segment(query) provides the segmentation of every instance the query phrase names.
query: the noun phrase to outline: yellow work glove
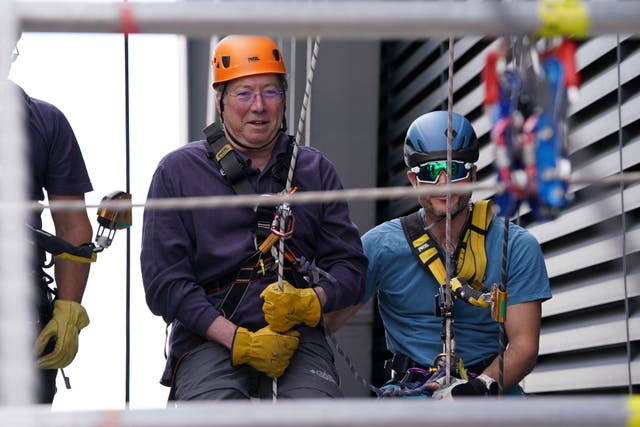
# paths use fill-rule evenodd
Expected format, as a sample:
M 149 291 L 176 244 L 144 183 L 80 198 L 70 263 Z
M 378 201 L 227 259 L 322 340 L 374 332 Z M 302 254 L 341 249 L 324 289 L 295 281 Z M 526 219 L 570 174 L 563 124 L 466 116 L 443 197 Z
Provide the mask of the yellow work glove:
M 39 367 L 45 369 L 54 369 L 63 368 L 69 365 L 75 358 L 78 348 L 78 337 L 80 330 L 89 324 L 89 318 L 84 308 L 78 302 L 63 300 L 55 300 L 54 306 L 53 316 L 41 332 L 36 341 L 35 346 L 35 352 L 36 356 L 40 356 L 37 361 Z M 42 354 L 50 340 L 55 340 L 55 346 L 52 352 L 42 356 Z
M 321 307 L 319 299 L 314 290 L 310 288 L 300 289 L 296 288 L 287 281 L 282 281 L 282 290 L 279 290 L 278 283 L 272 283 L 259 295 L 264 299 L 263 308 L 266 321 L 274 331 L 282 332 L 286 331 L 299 324 L 303 323 L 310 327 L 314 327 L 319 323 L 321 316 Z
M 275 332 L 267 326 L 255 332 L 252 332 L 242 327 L 237 327 L 232 346 L 232 364 L 235 366 L 243 364 L 248 364 L 254 368 L 264 373 L 271 378 L 278 378 L 284 373 L 289 364 L 290 360 L 298 346 L 300 333 L 297 331 L 289 331 L 283 334 Z

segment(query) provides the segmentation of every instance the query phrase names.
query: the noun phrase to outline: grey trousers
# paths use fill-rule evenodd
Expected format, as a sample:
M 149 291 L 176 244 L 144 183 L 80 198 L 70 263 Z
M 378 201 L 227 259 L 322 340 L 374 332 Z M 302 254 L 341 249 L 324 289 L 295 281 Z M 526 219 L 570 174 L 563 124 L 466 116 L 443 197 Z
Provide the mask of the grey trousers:
M 193 400 L 217 400 L 258 398 L 270 400 L 273 396 L 273 380 L 248 365 L 232 366 L 230 351 L 214 342 L 207 341 L 194 349 L 181 361 L 176 371 L 173 393 L 176 401 Z M 277 398 L 302 398 L 343 397 L 339 382 L 339 378 L 334 362 L 333 354 L 321 329 L 302 327 L 299 345 L 286 371 L 277 381 Z

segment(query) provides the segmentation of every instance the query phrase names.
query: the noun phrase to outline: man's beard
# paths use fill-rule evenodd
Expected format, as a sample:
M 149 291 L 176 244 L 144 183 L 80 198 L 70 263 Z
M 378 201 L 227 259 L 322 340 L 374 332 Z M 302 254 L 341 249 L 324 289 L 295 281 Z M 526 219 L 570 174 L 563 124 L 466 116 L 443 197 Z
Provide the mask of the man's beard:
M 450 205 L 451 217 L 452 219 L 465 210 L 469 202 L 471 195 L 467 196 L 462 196 L 458 198 L 457 203 Z M 433 222 L 438 222 L 446 217 L 447 213 L 446 209 L 444 210 L 436 210 L 432 203 L 428 203 L 425 209 L 425 213 L 430 216 L 437 220 Z

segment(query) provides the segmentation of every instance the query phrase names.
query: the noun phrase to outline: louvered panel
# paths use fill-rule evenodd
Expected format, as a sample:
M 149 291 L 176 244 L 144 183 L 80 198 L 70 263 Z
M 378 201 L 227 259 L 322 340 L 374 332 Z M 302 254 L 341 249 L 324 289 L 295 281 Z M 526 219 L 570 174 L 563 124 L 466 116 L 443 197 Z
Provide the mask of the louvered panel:
M 627 321 L 624 311 L 613 314 L 603 315 L 592 315 L 587 318 L 580 316 L 570 320 L 564 320 L 556 326 L 547 326 L 540 337 L 540 355 L 544 355 L 592 348 L 596 342 L 599 346 L 608 346 L 627 343 Z M 640 318 L 632 317 L 629 321 L 630 339 L 638 339 L 640 328 Z M 618 292 L 623 291 L 623 282 L 617 281 Z
M 595 203 L 591 202 L 572 207 L 552 223 L 537 224 L 529 228 L 531 232 L 541 244 L 554 239 L 559 239 L 569 234 L 606 220 L 620 214 L 622 210 L 622 202 L 619 192 L 615 191 L 611 191 L 609 195 L 600 199 Z M 640 184 L 635 184 L 624 191 L 625 210 L 628 211 L 640 207 Z M 640 151 L 640 145 L 637 150 Z
M 594 119 L 586 123 L 577 126 L 569 133 L 569 145 L 571 153 L 595 143 L 600 140 L 617 132 L 619 128 L 619 121 L 618 117 L 619 111 L 617 107 L 612 107 L 601 113 Z M 640 95 L 636 95 L 621 106 L 621 121 L 623 127 L 628 125 L 640 119 Z
M 590 106 L 605 95 L 616 91 L 618 86 L 618 67 L 613 63 L 608 69 L 597 77 L 580 86 L 580 97 L 576 103 L 569 108 L 569 114 L 572 115 L 586 107 Z M 624 84 L 637 77 L 637 73 L 640 68 L 640 51 L 630 56 L 621 63 L 620 72 L 620 81 Z
M 576 54 L 576 64 L 579 70 L 583 70 L 587 66 L 601 59 L 606 54 L 616 49 L 618 41 L 616 35 L 607 35 L 603 36 L 597 37 L 588 40 L 582 43 Z
M 622 251 L 623 239 L 627 247 L 627 253 L 637 252 L 640 248 L 640 228 L 628 232 L 625 239 L 620 235 L 599 237 L 595 237 L 587 242 L 580 243 L 572 246 L 567 249 L 563 249 L 552 255 L 545 254 L 546 264 L 548 272 L 550 278 L 573 272 L 595 265 L 607 262 L 622 257 Z
M 636 355 L 631 361 L 630 365 L 631 377 L 632 384 L 640 384 L 640 361 L 639 359 Z
M 619 165 L 622 160 L 622 170 L 628 170 L 640 162 L 640 136 L 635 139 L 622 148 L 622 154 L 616 149 L 593 156 L 590 162 L 575 169 L 572 178 L 576 180 L 576 184 L 572 185 L 570 191 L 574 192 L 585 187 L 592 183 L 588 182 L 596 179 L 600 179 L 610 175 L 616 174 L 621 171 Z
M 407 104 L 433 82 L 429 77 L 443 73 L 446 74 L 448 70 L 449 59 L 448 56 L 440 56 L 437 61 L 430 64 L 425 68 L 421 69 L 420 73 L 413 80 L 413 81 L 401 90 L 394 94 L 395 102 L 395 108 L 393 111 L 394 116 L 399 111 L 407 108 Z M 460 40 L 455 43 L 454 56 L 454 60 L 458 59 L 466 53 L 479 39 L 469 37 Z M 456 73 L 456 78 L 459 79 L 456 83 L 461 85 L 465 81 L 462 75 Z M 409 108 L 414 109 L 411 105 Z
M 449 58 L 446 56 L 440 56 L 437 60 L 427 65 L 423 69 L 421 64 L 417 64 L 420 68 L 419 73 L 410 83 L 400 90 L 395 93 L 395 109 L 392 114 L 396 115 L 400 111 L 404 109 L 411 108 L 411 106 L 407 107 L 418 95 L 426 90 L 433 82 L 429 80 L 429 76 L 446 72 L 449 65 Z M 463 55 L 471 46 L 474 41 L 464 39 L 456 44 L 456 52 L 454 56 L 456 59 Z
M 455 111 L 463 115 L 467 116 L 480 106 L 484 100 L 484 84 L 476 87 L 467 95 L 456 102 L 454 110 Z M 480 138 L 491 129 L 491 121 L 489 117 L 482 121 L 486 123 L 483 127 L 483 123 L 474 124 L 474 129 L 476 132 L 478 137 Z M 468 69 L 468 72 L 474 73 L 478 70 Z
M 397 137 L 403 134 L 415 118 L 422 114 L 439 108 L 441 104 L 446 102 L 448 93 L 447 71 L 448 61 L 446 54 L 442 59 L 446 59 L 445 66 L 441 71 L 441 75 L 434 76 L 433 80 L 442 82 L 428 94 L 420 100 L 396 122 L 392 123 L 393 129 L 395 133 L 391 134 L 393 138 Z M 459 89 L 463 85 L 468 83 L 471 78 L 480 74 L 484 61 L 482 54 L 471 63 L 459 68 L 455 68 L 455 73 L 453 85 L 454 91 Z M 457 42 L 456 46 L 466 40 L 466 38 Z M 487 47 L 483 52 L 489 51 Z M 456 49 L 454 46 L 454 58 Z M 473 71 L 466 71 L 470 69 Z
M 593 354 L 587 357 L 559 358 L 552 362 L 538 365 L 534 371 L 526 377 L 522 384 L 527 393 L 556 392 L 592 390 L 599 390 L 607 388 L 624 387 L 629 383 L 629 366 L 625 352 L 621 349 L 613 354 Z M 632 365 L 633 370 L 639 370 L 640 366 L 635 361 Z
M 554 288 L 553 297 L 542 305 L 542 311 L 543 317 L 547 317 L 593 307 L 598 305 L 607 304 L 624 300 L 626 297 L 630 298 L 635 297 L 640 295 L 640 273 L 636 273 L 626 276 L 626 283 L 621 271 L 616 274 L 608 277 L 596 276 L 584 281 L 576 282 L 566 286 Z M 542 336 L 544 337 L 548 331 L 545 329 Z
M 431 39 L 426 41 L 409 56 L 409 57 L 394 68 L 394 73 L 386 84 L 390 84 L 394 88 L 402 83 L 405 79 L 409 78 L 414 74 L 416 69 L 424 59 L 440 49 L 441 44 L 445 40 L 437 39 Z M 398 59 L 397 57 L 393 57 L 394 61 Z

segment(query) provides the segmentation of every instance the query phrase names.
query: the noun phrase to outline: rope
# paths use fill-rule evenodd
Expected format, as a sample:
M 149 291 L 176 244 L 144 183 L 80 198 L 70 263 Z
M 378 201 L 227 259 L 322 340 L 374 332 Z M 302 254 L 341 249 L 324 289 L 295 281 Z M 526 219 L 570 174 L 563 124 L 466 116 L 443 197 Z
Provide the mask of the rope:
M 504 322 L 499 322 L 499 334 L 498 379 L 498 392 L 501 397 L 504 393 L 504 354 L 507 342 Z M 504 235 L 502 253 L 502 279 L 498 289 L 502 292 L 506 292 L 507 274 L 507 255 L 508 245 L 509 223 L 510 223 L 509 219 L 505 217 L 504 220 Z
M 476 191 L 504 191 L 504 186 L 493 183 L 476 182 L 472 183 L 457 182 L 451 185 L 445 184 L 437 188 L 401 186 L 395 187 L 381 187 L 320 191 L 307 191 L 285 196 L 276 194 L 266 197 L 258 195 L 243 195 L 169 198 L 163 199 L 149 199 L 144 202 L 132 203 L 120 200 L 112 200 L 93 204 L 80 202 L 72 200 L 58 200 L 42 203 L 31 201 L 4 203 L 0 205 L 0 213 L 13 210 L 18 206 L 37 211 L 44 209 L 57 210 L 83 210 L 102 207 L 106 209 L 122 210 L 134 208 L 142 208 L 152 210 L 188 210 L 198 208 L 239 207 L 276 206 L 286 201 L 289 205 L 328 202 L 326 201 L 384 200 L 405 198 L 414 199 L 420 196 L 448 193 L 455 194 L 461 194 Z M 599 186 L 617 185 L 622 183 L 631 184 L 640 183 L 640 172 L 624 172 L 601 178 L 585 178 L 571 179 L 569 183 L 588 183 Z
M 445 361 L 445 384 L 450 384 L 451 380 L 451 356 L 453 352 L 453 305 L 450 280 L 451 280 L 451 258 L 452 254 L 451 229 L 451 194 L 447 192 L 446 201 L 445 245 L 445 256 L 446 254 L 445 266 L 447 277 L 446 277 L 444 298 L 445 309 L 443 310 L 444 320 L 444 336 L 445 340 L 444 345 Z M 448 113 L 447 138 L 447 170 L 450 171 L 452 166 L 452 131 L 453 109 L 453 88 L 454 38 L 452 35 L 449 39 L 448 89 L 448 103 L 447 107 Z M 451 185 L 451 173 L 446 173 L 447 185 Z
M 304 126 L 306 113 L 311 95 L 311 86 L 316 65 L 319 46 L 319 38 L 315 38 L 312 56 L 309 65 L 306 77 L 306 85 L 297 128 L 293 144 L 292 156 L 290 162 L 285 188 L 285 195 L 291 194 L 292 189 L 292 181 L 297 159 L 299 147 L 299 142 Z M 281 235 L 278 244 L 278 287 L 281 292 L 283 288 L 284 267 L 285 237 L 287 219 L 284 215 L 280 215 L 279 226 Z M 274 378 L 272 384 L 272 397 L 274 401 L 277 399 L 277 379 Z M 287 202 L 283 202 L 281 208 L 284 213 L 289 211 Z
M 317 36 L 314 41 L 313 50 L 307 73 L 307 77 L 303 99 L 295 137 L 293 151 L 289 170 L 286 183 L 286 190 L 288 193 L 291 189 L 292 180 L 298 153 L 299 143 L 305 123 L 307 110 L 311 96 L 311 90 L 317 59 L 320 39 Z

